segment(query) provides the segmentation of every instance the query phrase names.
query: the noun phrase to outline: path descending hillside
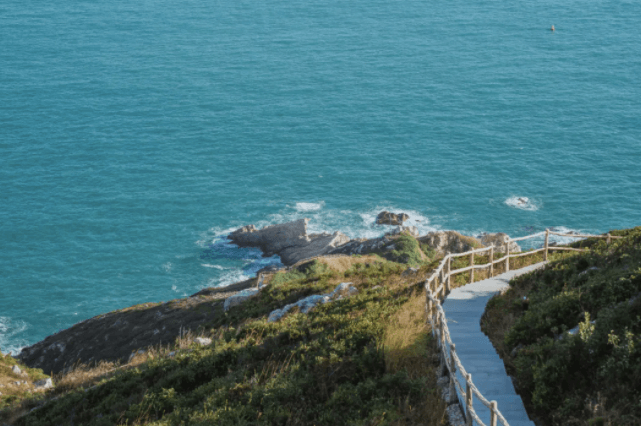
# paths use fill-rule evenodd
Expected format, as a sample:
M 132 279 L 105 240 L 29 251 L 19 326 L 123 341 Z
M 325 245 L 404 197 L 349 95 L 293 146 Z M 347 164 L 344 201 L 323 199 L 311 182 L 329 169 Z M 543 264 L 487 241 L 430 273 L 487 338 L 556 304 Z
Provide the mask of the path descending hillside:
M 498 408 L 511 426 L 535 426 L 528 416 L 521 399 L 516 393 L 511 380 L 505 370 L 504 365 L 489 339 L 481 330 L 480 321 L 488 301 L 497 292 L 509 286 L 509 281 L 516 276 L 530 272 L 545 265 L 546 261 L 517 270 L 508 272 L 489 279 L 472 283 L 452 290 L 443 304 L 452 341 L 455 343 L 458 356 L 480 391 L 489 400 L 495 400 L 498 404 Z M 474 403 L 474 409 L 485 424 L 490 424 L 490 411 L 475 398 Z M 457 372 L 459 380 L 464 383 L 465 379 Z M 465 401 L 465 395 L 459 395 L 459 401 Z

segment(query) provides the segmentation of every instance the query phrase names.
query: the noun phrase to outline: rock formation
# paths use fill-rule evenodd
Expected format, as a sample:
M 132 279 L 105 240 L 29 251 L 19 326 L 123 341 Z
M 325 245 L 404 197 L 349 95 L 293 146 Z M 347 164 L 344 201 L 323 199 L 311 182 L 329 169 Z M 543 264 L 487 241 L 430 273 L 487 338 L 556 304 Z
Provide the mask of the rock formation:
M 491 233 L 487 234 L 480 235 L 480 241 L 482 245 L 487 247 L 494 246 L 495 250 L 501 252 L 505 252 L 505 242 L 509 239 L 509 235 L 502 233 Z M 510 253 L 521 252 L 521 247 L 515 242 L 510 243 Z
M 385 235 L 399 235 L 403 233 L 405 233 L 417 238 L 419 237 L 419 232 L 417 227 L 413 226 L 397 226 L 396 228 L 391 231 L 386 233 Z
M 482 247 L 481 242 L 475 238 L 463 235 L 455 231 L 435 231 L 417 239 L 422 244 L 426 244 L 440 255 L 444 255 L 448 253 L 461 253 Z
M 392 213 L 387 211 L 383 211 L 378 214 L 376 220 L 376 224 L 383 225 L 398 225 L 402 226 L 404 221 L 409 220 L 409 216 L 404 213 Z
M 235 244 L 241 247 L 259 247 L 265 256 L 279 255 L 283 264 L 290 266 L 301 260 L 329 253 L 337 247 L 344 245 L 350 241 L 349 237 L 337 231 L 333 234 L 326 233 L 320 234 L 307 234 L 307 227 L 308 219 L 302 219 L 295 221 L 266 227 L 259 230 L 253 225 L 243 227 L 231 233 L 228 238 Z
M 33 368 L 41 368 L 46 373 L 59 373 L 78 362 L 92 364 L 102 360 L 126 362 L 133 351 L 160 344 L 174 343 L 175 339 L 187 330 L 196 331 L 219 315 L 224 315 L 223 301 L 237 292 L 257 286 L 257 278 L 252 279 L 226 287 L 204 289 L 188 298 L 158 304 L 154 303 L 143 304 L 97 316 L 79 323 L 67 329 L 50 336 L 32 346 L 24 348 L 18 357 L 23 363 Z

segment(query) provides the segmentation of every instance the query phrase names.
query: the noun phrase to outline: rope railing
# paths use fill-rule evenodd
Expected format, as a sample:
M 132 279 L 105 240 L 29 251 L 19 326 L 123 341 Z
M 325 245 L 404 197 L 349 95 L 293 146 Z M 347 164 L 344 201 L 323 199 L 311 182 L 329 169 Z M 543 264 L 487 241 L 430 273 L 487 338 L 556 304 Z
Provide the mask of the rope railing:
M 553 250 L 582 251 L 590 250 L 549 245 L 549 235 L 577 238 L 597 238 L 606 239 L 606 243 L 610 244 L 613 239 L 623 238 L 608 234 L 600 235 L 564 234 L 547 230 L 523 237 L 512 239 L 508 237 L 504 243 L 505 249 L 505 256 L 494 260 L 494 246 L 472 250 L 464 253 L 447 254 L 425 282 L 424 287 L 426 291 L 426 311 L 433 335 L 436 339 L 439 352 L 440 362 L 439 371 L 441 376 L 449 375 L 449 404 L 458 402 L 465 415 L 466 425 L 471 426 L 475 423 L 481 426 L 496 426 L 498 421 L 504 426 L 510 425 L 499 410 L 496 401 L 491 401 L 484 397 L 472 381 L 471 375 L 466 371 L 457 354 L 455 345 L 451 338 L 442 304 L 447 294 L 451 289 L 451 276 L 465 272 L 470 272 L 470 283 L 474 282 L 474 270 L 479 269 L 488 269 L 489 277 L 494 277 L 494 265 L 505 262 L 505 272 L 510 270 L 509 259 L 544 252 L 544 260 L 547 261 L 549 252 Z M 539 249 L 515 253 L 510 253 L 510 243 L 538 237 L 545 235 L 544 246 Z M 474 397 L 490 410 L 490 419 L 487 425 L 480 419 L 473 406 Z M 451 268 L 452 259 L 469 256 L 469 266 L 453 270 Z M 484 264 L 474 264 L 474 255 L 489 252 L 489 262 Z M 458 379 L 457 374 L 464 378 L 464 384 Z M 459 395 L 464 398 L 463 404 Z

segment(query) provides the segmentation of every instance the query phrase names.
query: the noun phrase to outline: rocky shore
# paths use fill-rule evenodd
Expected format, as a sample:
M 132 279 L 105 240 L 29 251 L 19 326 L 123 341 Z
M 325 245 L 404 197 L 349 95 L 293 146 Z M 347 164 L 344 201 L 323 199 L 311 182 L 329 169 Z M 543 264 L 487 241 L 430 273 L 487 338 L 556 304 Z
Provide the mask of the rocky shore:
M 393 249 L 393 238 L 399 234 L 406 233 L 418 239 L 419 243 L 426 245 L 438 255 L 464 252 L 476 248 L 493 246 L 498 250 L 504 250 L 508 235 L 503 233 L 485 234 L 477 238 L 465 236 L 455 231 L 438 231 L 419 236 L 417 228 L 402 225 L 410 217 L 406 214 L 383 211 L 377 216 L 376 225 L 394 225 L 383 237 L 370 239 L 352 239 L 340 232 L 317 234 L 308 234 L 307 227 L 309 219 L 302 219 L 282 224 L 268 226 L 259 230 L 253 225 L 244 226 L 231 233 L 228 237 L 232 242 L 240 247 L 255 247 L 261 249 L 265 257 L 278 255 L 285 266 L 290 266 L 302 260 L 318 256 L 336 254 L 356 255 L 383 252 Z M 520 251 L 520 247 L 515 243 L 510 243 L 510 252 Z
M 126 361 L 130 355 L 138 349 L 161 344 L 173 343 L 178 336 L 186 330 L 196 331 L 225 313 L 225 299 L 228 307 L 242 299 L 237 293 L 260 287 L 259 278 L 252 279 L 226 287 L 205 289 L 185 299 L 179 299 L 165 303 L 147 303 L 98 316 L 79 323 L 22 350 L 18 357 L 25 364 L 34 368 L 40 368 L 46 373 L 59 373 L 77 363 L 93 363 L 101 361 Z M 360 255 L 375 254 L 395 261 L 393 254 L 397 248 L 397 240 L 402 233 L 409 234 L 437 256 L 452 252 L 463 252 L 476 248 L 493 245 L 499 250 L 503 250 L 507 234 L 488 234 L 478 238 L 466 236 L 454 231 L 436 231 L 420 237 L 415 227 L 402 226 L 409 216 L 403 213 L 380 212 L 377 222 L 386 235 L 370 239 L 352 239 L 340 232 L 317 234 L 309 234 L 307 230 L 308 218 L 258 229 L 253 225 L 244 226 L 231 233 L 228 238 L 240 247 L 259 247 L 265 256 L 278 255 L 286 266 L 291 266 L 311 258 L 334 255 Z M 520 251 L 519 247 L 512 243 L 511 251 Z

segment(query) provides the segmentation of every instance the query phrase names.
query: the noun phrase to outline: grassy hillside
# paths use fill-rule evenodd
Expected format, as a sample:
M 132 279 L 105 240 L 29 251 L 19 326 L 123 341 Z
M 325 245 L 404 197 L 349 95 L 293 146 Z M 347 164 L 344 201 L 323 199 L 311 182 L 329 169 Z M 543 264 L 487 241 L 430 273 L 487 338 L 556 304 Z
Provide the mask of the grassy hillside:
M 277 273 L 260 294 L 212 321 L 205 335 L 213 339 L 212 344 L 203 346 L 193 342 L 193 336 L 184 336 L 171 347 L 161 347 L 140 354 L 126 366 L 106 365 L 78 370 L 57 378 L 57 389 L 49 395 L 58 397 L 15 421 L 15 425 L 81 425 L 143 424 L 166 425 L 193 424 L 241 425 L 365 425 L 445 424 L 445 408 L 436 389 L 430 333 L 425 324 L 424 303 L 419 281 L 422 274 L 402 275 L 408 266 L 371 256 L 336 265 L 318 259 L 287 273 Z M 352 282 L 359 292 L 316 307 L 306 314 L 292 310 L 278 322 L 267 322 L 267 316 L 271 311 L 310 295 L 331 292 L 340 282 Z M 5 419 L 36 406 L 40 401 L 26 398 L 20 406 L 4 412 Z M 414 261 L 420 257 L 410 254 L 405 261 Z M 423 271 L 431 267 L 423 263 Z
M 488 304 L 482 327 L 493 341 L 511 373 L 515 376 L 518 388 L 525 400 L 530 412 L 546 425 L 640 425 L 641 421 L 641 348 L 639 340 L 641 333 L 641 227 L 623 231 L 616 231 L 611 234 L 626 236 L 608 246 L 603 240 L 586 242 L 593 251 L 569 256 L 551 263 L 547 268 L 515 279 L 506 294 L 493 298 Z

